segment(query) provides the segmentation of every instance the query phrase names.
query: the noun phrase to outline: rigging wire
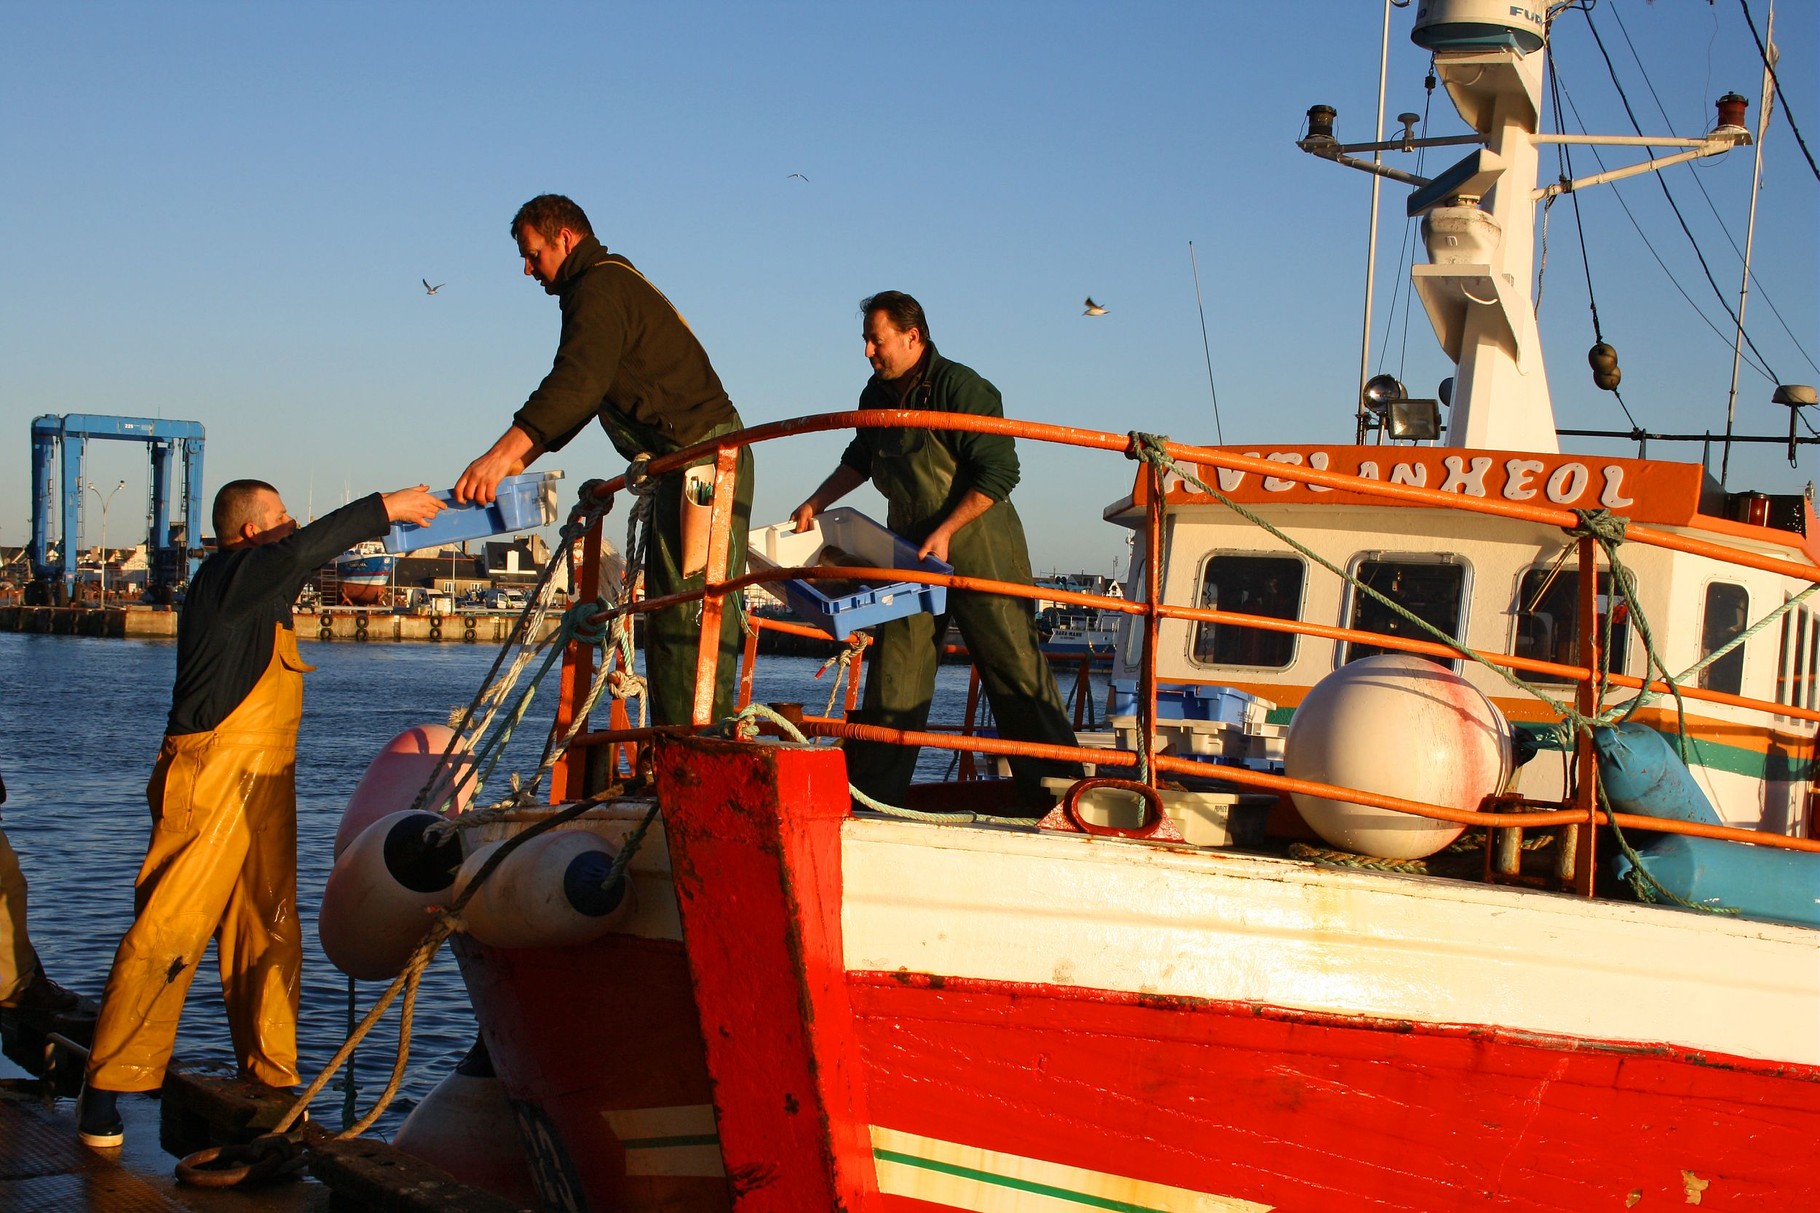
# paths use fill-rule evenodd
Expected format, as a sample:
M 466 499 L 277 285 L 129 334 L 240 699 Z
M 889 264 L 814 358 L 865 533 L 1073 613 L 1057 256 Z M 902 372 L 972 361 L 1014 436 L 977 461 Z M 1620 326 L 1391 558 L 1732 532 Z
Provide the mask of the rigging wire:
M 1820 168 L 1795 122 L 1788 102 L 1780 87 L 1779 76 L 1755 24 L 1746 0 L 1740 0 L 1740 5 L 1758 51 L 1772 82 L 1777 98 L 1781 103 L 1785 120 L 1816 178 L 1820 181 Z
M 1718 284 L 1662 174 L 1658 172 L 1652 174 L 1689 242 L 1708 282 L 1737 332 L 1742 334 L 1745 342 L 1760 361 L 1771 382 L 1777 384 L 1781 380 L 1769 367 L 1768 358 L 1757 347 L 1730 304 L 1725 291 Z M 1587 26 L 1606 65 L 1608 73 L 1634 131 L 1640 138 L 1644 135 L 1628 96 L 1620 80 L 1589 10 L 1586 14 Z
M 1596 343 L 1605 343 L 1594 290 L 1593 279 L 1578 192 L 1569 194 L 1587 290 L 1587 296 Z M 1551 43 L 1547 66 L 1554 103 L 1554 110 L 1557 133 L 1565 134 L 1565 119 L 1561 101 L 1562 87 Z M 1557 146 L 1558 170 L 1563 180 L 1573 181 L 1570 146 L 1563 142 Z M 1641 433 L 1641 428 L 1617 389 L 1613 387 L 1610 393 L 1618 403 L 1634 433 Z M 1554 197 L 1545 208 L 1545 217 L 1551 211 Z M 1538 277 L 1538 295 L 1541 281 Z
M 1675 276 L 1649 238 L 1644 228 L 1625 200 L 1623 190 L 1614 184 L 1610 194 L 1619 204 L 1643 245 L 1662 270 L 1669 283 L 1702 321 L 1729 349 L 1732 339 L 1708 317 Z M 1569 111 L 1573 114 L 1583 134 L 1587 129 L 1572 98 L 1571 91 L 1564 82 L 1560 85 L 1562 98 Z M 1777 382 L 1773 375 L 1759 359 L 1753 356 L 1745 359 L 1745 363 L 1771 383 Z M 1596 146 L 1589 146 L 1589 150 L 1603 172 L 1607 168 Z
M 1223 445 L 1223 432 L 1211 359 L 1210 346 L 1207 331 L 1197 263 L 1192 239 L 1188 242 L 1191 258 L 1191 268 L 1193 275 L 1197 299 L 1197 309 L 1199 313 L 1215 423 L 1216 427 L 1216 440 Z
M 1753 269 L 1746 266 L 1758 299 L 1771 311 L 1803 360 L 1819 373 L 1820 367 L 1780 311 Z M 1666 125 L 1672 130 L 1673 124 L 1623 21 L 1618 9 L 1615 5 L 1611 11 L 1647 89 Z M 1742 264 L 1744 255 L 1701 178 L 1701 174 L 1690 164 L 1689 176 L 1705 200 L 1720 230 Z

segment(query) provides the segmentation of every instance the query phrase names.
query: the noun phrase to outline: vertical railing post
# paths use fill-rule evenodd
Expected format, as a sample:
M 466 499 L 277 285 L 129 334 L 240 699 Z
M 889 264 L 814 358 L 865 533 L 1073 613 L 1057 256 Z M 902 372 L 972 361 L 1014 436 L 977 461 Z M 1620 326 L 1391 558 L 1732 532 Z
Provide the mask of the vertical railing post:
M 1585 826 L 1569 826 L 1562 829 L 1557 876 L 1564 882 L 1570 878 L 1575 893 L 1587 897 L 1593 896 L 1598 772 L 1596 755 L 1589 729 L 1580 727 L 1575 734 L 1575 809 L 1585 815 Z M 1577 687 L 1576 707 L 1581 718 L 1590 720 L 1598 711 L 1601 662 L 1598 610 L 1598 572 L 1595 540 L 1588 534 L 1578 538 L 1579 573 L 1578 614 L 1579 664 L 1589 672 Z
M 718 676 L 721 625 L 724 612 L 724 594 L 718 588 L 727 578 L 730 553 L 740 447 L 722 444 L 717 448 L 711 512 L 708 555 L 705 577 L 707 591 L 702 600 L 701 625 L 692 719 L 693 726 L 699 727 L 712 723 L 713 702 Z
M 1146 507 L 1146 590 L 1143 659 L 1140 676 L 1139 713 L 1140 753 L 1149 754 L 1155 731 L 1157 688 L 1156 657 L 1161 621 L 1158 609 L 1161 593 L 1161 577 L 1160 573 L 1165 489 L 1164 476 L 1156 464 L 1149 464 L 1151 489 Z M 1158 783 L 1158 774 L 1153 763 L 1146 762 L 1145 782 L 1154 789 Z
M 593 646 L 571 638 L 565 647 L 554 727 L 559 737 L 574 723 L 576 706 L 585 699 L 593 677 Z M 586 760 L 582 754 L 571 747 L 558 761 L 551 773 L 551 799 L 555 803 L 576 799 L 585 794 L 582 786 Z M 586 600 L 597 597 L 599 592 L 602 520 L 597 519 L 585 534 L 576 597 Z

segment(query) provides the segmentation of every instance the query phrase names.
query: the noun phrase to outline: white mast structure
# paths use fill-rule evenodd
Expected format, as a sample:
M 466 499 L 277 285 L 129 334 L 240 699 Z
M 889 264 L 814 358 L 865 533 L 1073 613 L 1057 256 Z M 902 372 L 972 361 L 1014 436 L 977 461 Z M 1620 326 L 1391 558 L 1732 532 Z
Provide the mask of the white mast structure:
M 1448 446 L 1555 453 L 1559 450 L 1533 300 L 1535 206 L 1551 196 L 1718 154 L 1751 141 L 1743 122 L 1744 99 L 1731 94 L 1721 100 L 1719 125 L 1703 138 L 1547 135 L 1539 131 L 1548 15 L 1504 0 L 1422 0 L 1411 40 L 1434 53 L 1436 73 L 1474 135 L 1345 147 L 1332 136 L 1333 110 L 1321 105 L 1311 110 L 1304 151 L 1417 186 L 1406 203 L 1409 217 L 1421 216 L 1429 263 L 1412 267 L 1412 281 L 1445 353 L 1456 363 Z M 1552 143 L 1685 148 L 1690 150 L 1583 178 L 1537 187 L 1541 145 Z M 1464 159 L 1430 180 L 1352 157 L 1354 152 L 1423 147 L 1466 142 L 1481 145 Z

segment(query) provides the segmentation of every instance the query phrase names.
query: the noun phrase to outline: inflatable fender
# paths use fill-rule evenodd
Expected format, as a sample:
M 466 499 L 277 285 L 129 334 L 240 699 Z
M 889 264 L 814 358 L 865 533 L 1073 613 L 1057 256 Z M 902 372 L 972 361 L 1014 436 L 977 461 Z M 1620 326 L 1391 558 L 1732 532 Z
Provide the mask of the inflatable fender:
M 1735 909 L 1741 917 L 1820 928 L 1820 907 L 1815 900 L 1820 888 L 1820 854 L 1779 850 L 1747 843 L 1659 833 L 1649 845 L 1637 849 L 1647 875 L 1676 896 L 1693 903 Z M 1633 866 L 1628 856 L 1621 852 L 1612 859 L 1612 871 L 1621 879 L 1628 878 Z
M 1285 742 L 1285 773 L 1291 777 L 1463 810 L 1478 810 L 1486 796 L 1501 792 L 1515 768 L 1512 730 L 1500 711 L 1467 680 L 1435 662 L 1409 655 L 1378 655 L 1349 663 L 1320 679 L 1296 709 Z M 1308 825 L 1331 845 L 1365 855 L 1391 859 L 1417 859 L 1436 853 L 1461 835 L 1464 825 L 1296 791 L 1292 799 Z
M 439 815 L 418 810 L 390 814 L 370 824 L 337 859 L 325 886 L 317 926 L 324 953 L 336 967 L 357 980 L 389 980 L 400 973 L 431 924 L 429 907 L 447 902 L 460 862 L 460 842 L 454 835 L 438 839 L 430 837 L 428 828 L 444 821 Z
M 393 1144 L 403 1152 L 439 1168 L 460 1181 L 500 1196 L 522 1208 L 538 1208 L 542 1203 L 535 1190 L 531 1167 L 520 1139 L 519 1126 L 482 1040 L 477 1039 L 465 1058 L 408 1115 L 396 1133 Z
M 538 836 L 512 850 L 460 911 L 467 933 L 480 943 L 502 948 L 573 946 L 599 938 L 630 912 L 632 901 L 630 881 L 623 877 L 609 886 L 605 884 L 618 848 L 586 829 L 558 829 Z M 475 850 L 464 862 L 455 883 L 455 897 L 465 890 L 482 866 L 504 843 L 493 843 Z
M 423 785 L 437 772 L 443 755 L 455 733 L 445 725 L 432 724 L 413 726 L 392 739 L 370 763 L 345 806 L 335 839 L 334 854 L 338 857 L 352 841 L 373 822 L 390 813 L 410 809 Z M 444 771 L 424 802 L 423 808 L 455 815 L 465 811 L 473 793 L 473 780 L 464 780 L 452 811 L 446 805 L 452 780 L 450 771 Z M 455 779 L 471 768 L 472 759 L 460 745 L 450 756 Z
M 1611 727 L 1597 727 L 1593 732 L 1601 782 L 1614 811 L 1680 821 L 1720 825 L 1724 823 L 1680 757 L 1673 742 L 1650 727 L 1631 721 Z M 1632 832 L 1632 841 L 1638 843 L 1661 836 L 1655 832 Z

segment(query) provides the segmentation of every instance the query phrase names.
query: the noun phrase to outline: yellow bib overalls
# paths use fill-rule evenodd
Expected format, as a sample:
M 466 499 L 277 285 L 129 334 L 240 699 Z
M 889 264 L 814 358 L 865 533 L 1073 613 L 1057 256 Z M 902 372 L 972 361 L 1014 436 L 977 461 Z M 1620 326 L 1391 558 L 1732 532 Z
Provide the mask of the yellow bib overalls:
M 303 673 L 313 669 L 300 659 L 294 630 L 277 625 L 273 655 L 259 682 L 219 726 L 210 732 L 166 737 L 147 788 L 152 820 L 151 842 L 135 887 L 136 918 L 117 952 L 103 998 L 87 1072 L 89 1086 L 124 1093 L 161 1087 L 187 991 L 209 937 L 216 939 L 224 1000 L 241 1073 L 272 1086 L 297 1085 L 296 1034 L 302 949 L 296 906 L 295 746 L 302 705 Z

